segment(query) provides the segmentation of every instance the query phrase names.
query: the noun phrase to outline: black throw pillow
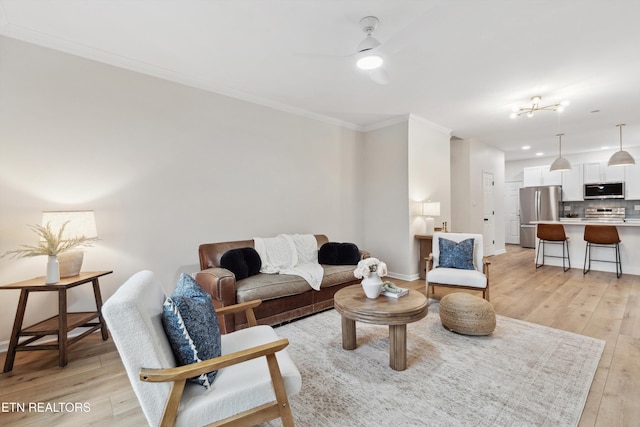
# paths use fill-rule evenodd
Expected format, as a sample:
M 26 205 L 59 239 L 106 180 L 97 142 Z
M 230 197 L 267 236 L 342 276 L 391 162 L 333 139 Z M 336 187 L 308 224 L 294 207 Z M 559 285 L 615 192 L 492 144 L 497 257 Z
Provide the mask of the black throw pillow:
M 346 243 L 328 242 L 321 247 L 318 254 L 318 261 L 320 264 L 333 265 L 357 265 L 360 260 L 360 253 L 358 247 L 352 243 Z
M 255 249 L 250 247 L 244 247 L 246 248 L 241 248 L 244 258 L 246 264 L 248 268 L 248 276 L 252 276 L 258 274 L 261 268 L 261 259 L 259 255 Z
M 361 258 L 359 249 L 356 244 L 350 243 L 341 243 L 338 248 L 337 261 L 337 265 L 357 265 Z
M 335 242 L 328 242 L 323 244 L 319 250 L 318 255 L 318 261 L 320 264 L 331 265 L 336 265 L 337 260 L 339 243 Z
M 237 281 L 241 280 L 249 276 L 249 268 L 243 253 L 242 248 L 237 249 L 233 249 L 229 250 L 222 255 L 220 262 L 220 266 L 230 271 L 234 274 Z

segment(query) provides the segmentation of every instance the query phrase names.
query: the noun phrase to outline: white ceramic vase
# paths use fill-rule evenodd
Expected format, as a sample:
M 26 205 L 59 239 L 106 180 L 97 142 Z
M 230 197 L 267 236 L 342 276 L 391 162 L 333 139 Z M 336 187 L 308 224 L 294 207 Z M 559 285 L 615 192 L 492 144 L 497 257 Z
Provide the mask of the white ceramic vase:
M 59 263 L 56 256 L 54 255 L 48 257 L 46 275 L 46 284 L 54 284 L 60 282 L 60 274 Z
M 381 278 L 374 272 L 373 272 L 363 279 L 361 283 L 365 294 L 368 298 L 373 299 L 377 298 L 380 294 L 383 286 L 383 282 Z

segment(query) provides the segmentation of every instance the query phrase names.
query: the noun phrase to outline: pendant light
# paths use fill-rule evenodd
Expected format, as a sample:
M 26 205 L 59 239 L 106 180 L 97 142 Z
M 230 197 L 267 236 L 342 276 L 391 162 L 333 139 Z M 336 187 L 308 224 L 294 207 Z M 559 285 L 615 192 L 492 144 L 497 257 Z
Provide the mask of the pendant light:
M 559 157 L 554 161 L 550 167 L 550 171 L 568 171 L 572 169 L 570 162 L 566 159 L 562 157 L 561 152 L 561 137 L 565 134 L 556 134 L 559 138 Z
M 608 162 L 608 166 L 615 166 L 634 165 L 635 161 L 633 157 L 626 151 L 622 150 L 622 127 L 626 125 L 624 124 L 615 125 L 620 128 L 620 150 L 612 155 Z

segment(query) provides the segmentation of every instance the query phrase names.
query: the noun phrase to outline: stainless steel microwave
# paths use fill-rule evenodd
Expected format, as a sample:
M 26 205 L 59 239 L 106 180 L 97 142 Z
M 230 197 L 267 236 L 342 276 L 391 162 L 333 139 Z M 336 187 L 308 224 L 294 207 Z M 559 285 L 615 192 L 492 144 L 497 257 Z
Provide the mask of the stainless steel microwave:
M 584 200 L 593 199 L 624 199 L 625 189 L 624 182 L 610 182 L 608 183 L 600 183 L 584 184 Z

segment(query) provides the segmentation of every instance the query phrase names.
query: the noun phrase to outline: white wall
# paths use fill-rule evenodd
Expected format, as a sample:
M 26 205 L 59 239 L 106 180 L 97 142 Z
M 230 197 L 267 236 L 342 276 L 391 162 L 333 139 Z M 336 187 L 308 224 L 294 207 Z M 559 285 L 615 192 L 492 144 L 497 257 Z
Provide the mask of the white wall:
M 450 130 L 413 115 L 409 118 L 408 151 L 408 167 L 410 215 L 410 228 L 406 243 L 410 249 L 409 255 L 406 259 L 409 263 L 406 270 L 413 280 L 419 277 L 419 242 L 413 237 L 417 234 L 425 234 L 425 221 L 421 214 L 421 202 L 427 201 L 440 202 L 441 211 L 439 217 L 434 217 L 434 223 L 436 227 L 440 227 L 443 221 L 451 223 L 451 213 L 450 150 Z
M 451 139 L 451 157 L 450 161 L 451 165 L 451 177 L 452 205 L 451 222 L 449 225 L 449 230 L 462 232 L 472 229 L 471 222 L 472 217 L 469 212 L 472 188 L 470 175 L 471 155 L 471 146 L 469 140 Z
M 24 244 L 36 244 L 36 238 L 26 225 L 40 223 L 42 210 L 95 209 L 100 241 L 86 252 L 83 271 L 113 269 L 115 273 L 101 279 L 104 300 L 134 272 L 145 268 L 156 271 L 170 290 L 180 272 L 198 271 L 197 247 L 200 243 L 242 239 L 286 233 L 325 233 L 334 241 L 349 241 L 365 248 L 363 212 L 363 176 L 359 158 L 364 155 L 362 133 L 154 78 L 2 37 L 0 41 L 0 254 Z M 45 257 L 18 260 L 0 258 L 0 285 L 45 274 Z M 18 291 L 0 291 L 0 343 L 8 341 L 19 296 Z M 51 292 L 30 296 L 25 324 L 56 314 L 56 298 Z M 90 286 L 82 286 L 70 292 L 70 310 L 92 310 Z M 394 196 L 381 191 L 375 195 L 385 202 Z
M 418 279 L 419 248 L 414 234 L 424 234 L 424 219 L 420 216 L 419 203 L 428 199 L 441 202 L 441 216 L 435 220 L 441 222 L 449 219 L 450 211 L 449 154 L 449 130 L 418 117 L 411 115 L 403 122 L 367 132 L 365 136 L 365 173 L 366 199 L 364 205 L 365 231 L 365 246 L 376 256 L 388 264 L 390 276 L 406 280 Z
M 364 213 L 364 243 L 367 250 L 387 264 L 390 272 L 394 276 L 406 274 L 409 251 L 406 243 L 409 230 L 408 171 L 407 167 L 408 145 L 408 122 L 402 122 L 397 124 L 366 132 L 363 155 L 364 165 L 363 173 L 365 186 Z
M 505 251 L 504 204 L 505 161 L 503 152 L 473 139 L 452 141 L 452 208 L 456 215 L 452 225 L 451 231 L 460 232 L 483 233 L 484 222 L 483 199 L 483 172 L 493 173 L 494 185 L 495 215 L 495 250 L 497 254 Z

